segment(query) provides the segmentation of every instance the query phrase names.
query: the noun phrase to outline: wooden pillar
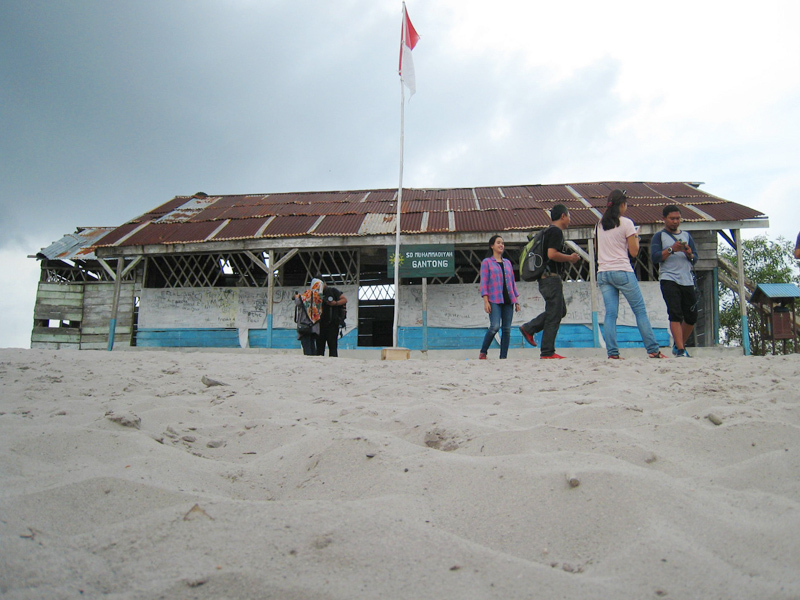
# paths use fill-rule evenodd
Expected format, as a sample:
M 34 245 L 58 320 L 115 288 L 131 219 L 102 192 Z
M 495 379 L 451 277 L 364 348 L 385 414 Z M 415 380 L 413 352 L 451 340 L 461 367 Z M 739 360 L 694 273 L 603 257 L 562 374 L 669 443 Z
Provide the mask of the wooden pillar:
M 734 232 L 737 256 L 738 291 L 740 303 L 740 309 L 742 332 L 742 341 L 744 353 L 748 357 L 751 353 L 747 315 L 747 305 L 745 285 L 744 264 L 743 249 L 740 229 L 736 229 Z
M 600 348 L 600 341 L 598 315 L 598 310 L 596 274 L 595 239 L 593 234 L 588 241 L 591 300 L 592 322 L 593 344 L 595 348 Z
M 267 315 L 267 340 L 266 345 L 269 349 L 273 347 L 273 314 L 274 292 L 274 272 L 273 268 L 274 262 L 274 251 L 269 249 L 268 258 L 268 292 Z
M 111 314 L 109 325 L 108 351 L 113 351 L 115 333 L 119 303 L 119 299 L 121 286 L 122 274 L 124 263 L 124 258 L 120 257 L 117 262 L 117 266 L 115 278 L 115 283 Z
M 428 351 L 428 321 L 427 317 L 428 301 L 427 276 L 422 279 L 422 351 Z

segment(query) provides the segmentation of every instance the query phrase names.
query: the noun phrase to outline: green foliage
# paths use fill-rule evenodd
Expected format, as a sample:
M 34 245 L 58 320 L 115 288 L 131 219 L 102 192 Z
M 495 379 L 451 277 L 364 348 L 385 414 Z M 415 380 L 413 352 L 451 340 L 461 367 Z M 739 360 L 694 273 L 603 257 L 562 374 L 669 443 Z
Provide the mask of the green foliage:
M 800 285 L 800 277 L 793 254 L 794 245 L 780 236 L 776 241 L 770 240 L 765 234 L 749 240 L 742 240 L 745 277 L 755 285 L 762 283 L 794 283 Z M 721 341 L 728 345 L 742 345 L 742 330 L 738 295 L 720 283 L 720 325 Z M 748 303 L 748 326 L 751 350 L 755 354 L 760 352 L 759 318 L 756 308 Z M 736 251 L 728 246 L 719 248 L 719 255 L 725 258 L 736 267 L 738 263 Z

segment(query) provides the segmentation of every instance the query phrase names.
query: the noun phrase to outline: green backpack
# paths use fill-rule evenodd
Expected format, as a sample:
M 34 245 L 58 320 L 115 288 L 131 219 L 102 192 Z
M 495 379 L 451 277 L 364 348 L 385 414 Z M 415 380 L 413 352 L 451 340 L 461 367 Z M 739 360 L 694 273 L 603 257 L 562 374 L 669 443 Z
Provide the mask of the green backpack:
M 523 249 L 520 258 L 520 276 L 523 281 L 537 281 L 547 269 L 547 261 L 544 256 L 544 235 L 550 228 L 548 227 L 533 234 L 533 232 L 528 236 L 530 240 Z

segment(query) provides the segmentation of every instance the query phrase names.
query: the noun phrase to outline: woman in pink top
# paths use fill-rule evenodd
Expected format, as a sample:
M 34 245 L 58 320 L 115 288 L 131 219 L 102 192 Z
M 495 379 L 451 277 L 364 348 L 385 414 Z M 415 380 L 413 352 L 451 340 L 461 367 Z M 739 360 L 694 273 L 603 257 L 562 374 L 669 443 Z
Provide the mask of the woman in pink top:
M 609 194 L 606 210 L 596 229 L 598 253 L 598 285 L 602 294 L 605 307 L 603 334 L 609 359 L 620 359 L 616 327 L 619 308 L 619 294 L 622 293 L 634 313 L 639 331 L 650 358 L 666 358 L 660 351 L 647 315 L 645 303 L 629 257 L 635 257 L 639 251 L 639 241 L 638 230 L 630 219 L 623 216 L 627 209 L 627 198 L 623 190 L 614 190 Z

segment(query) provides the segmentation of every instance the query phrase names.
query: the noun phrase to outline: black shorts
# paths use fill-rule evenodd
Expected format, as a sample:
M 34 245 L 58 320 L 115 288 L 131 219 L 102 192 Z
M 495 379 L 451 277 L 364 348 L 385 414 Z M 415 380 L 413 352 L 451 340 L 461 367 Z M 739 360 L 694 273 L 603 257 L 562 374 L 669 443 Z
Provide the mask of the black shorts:
M 662 295 L 666 304 L 668 312 L 668 317 L 670 322 L 684 322 L 689 325 L 694 325 L 697 321 L 697 300 L 694 286 L 684 286 L 670 280 L 662 280 L 660 284 Z

